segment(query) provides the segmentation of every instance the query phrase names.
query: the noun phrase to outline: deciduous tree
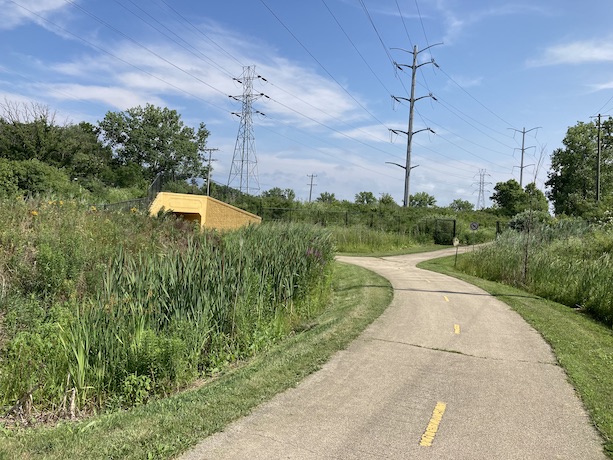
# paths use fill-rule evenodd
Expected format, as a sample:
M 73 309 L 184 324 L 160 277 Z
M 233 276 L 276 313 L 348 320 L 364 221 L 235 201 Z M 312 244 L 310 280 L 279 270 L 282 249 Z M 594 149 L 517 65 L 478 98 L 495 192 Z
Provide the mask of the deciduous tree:
M 511 179 L 505 182 L 498 182 L 494 188 L 494 193 L 490 198 L 495 203 L 495 207 L 502 215 L 510 217 L 528 209 L 535 211 L 547 211 L 548 207 L 547 200 L 543 192 L 538 189 L 534 183 L 530 183 L 523 189 L 515 179 Z
M 452 211 L 459 212 L 471 211 L 474 209 L 474 205 L 470 202 L 466 200 L 459 199 L 455 199 L 449 206 L 449 207 Z
M 379 204 L 383 206 L 387 206 L 389 207 L 397 205 L 393 197 L 388 193 L 383 193 L 380 198 L 379 200 Z
M 167 174 L 175 180 L 183 180 L 196 177 L 204 177 L 206 172 L 202 151 L 205 147 L 209 132 L 202 122 L 197 130 L 185 125 L 177 111 L 148 104 L 144 108 L 139 106 L 122 112 L 108 112 L 99 125 L 104 142 L 112 148 L 116 159 L 122 165 L 135 164 L 139 166 L 143 178 L 150 181 L 159 173 Z
M 359 204 L 368 205 L 374 204 L 378 201 L 372 192 L 364 191 L 361 192 L 357 193 L 354 200 L 356 204 Z
M 330 204 L 334 203 L 338 201 L 335 197 L 335 193 L 326 192 L 322 192 L 316 199 L 317 202 L 320 202 Z
M 409 203 L 411 207 L 422 207 L 420 208 L 432 207 L 436 205 L 436 201 L 435 197 L 431 195 L 426 192 L 418 192 L 417 194 L 411 195 L 409 199 Z
M 547 195 L 553 204 L 555 215 L 563 214 L 577 216 L 583 216 L 592 212 L 596 205 L 596 180 L 598 137 L 598 129 L 594 122 L 585 123 L 580 121 L 577 125 L 568 128 L 567 133 L 563 141 L 564 147 L 556 149 L 551 155 L 551 167 L 546 184 L 548 188 Z M 601 132 L 601 177 L 600 184 L 601 196 L 605 197 L 613 192 L 613 120 L 610 118 L 602 123 Z

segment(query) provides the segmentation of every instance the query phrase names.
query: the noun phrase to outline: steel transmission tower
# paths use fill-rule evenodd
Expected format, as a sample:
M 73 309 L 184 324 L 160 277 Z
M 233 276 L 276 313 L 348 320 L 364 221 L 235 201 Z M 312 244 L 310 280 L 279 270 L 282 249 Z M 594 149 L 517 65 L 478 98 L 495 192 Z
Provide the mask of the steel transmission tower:
M 516 132 L 522 133 L 522 137 L 521 158 L 521 165 L 519 166 L 520 170 L 520 186 L 523 187 L 523 171 L 526 167 L 534 165 L 524 165 L 524 161 L 525 153 L 526 149 L 530 148 L 534 148 L 534 146 L 529 147 L 525 147 L 525 135 L 531 131 L 541 129 L 541 127 L 536 127 L 529 130 L 524 129 L 520 130 L 513 128 L 508 128 Z
M 485 176 L 491 176 L 486 173 L 486 169 L 479 169 L 479 189 L 476 210 L 480 210 L 485 208 L 485 186 L 491 184 L 491 182 L 485 182 Z
M 254 111 L 252 105 L 254 100 L 266 95 L 262 93 L 254 93 L 253 88 L 253 82 L 256 78 L 266 81 L 263 77 L 255 75 L 255 66 L 244 66 L 242 74 L 240 78 L 234 78 L 234 80 L 242 84 L 243 88 L 242 96 L 229 96 L 242 103 L 242 108 L 241 113 L 232 112 L 240 118 L 240 123 L 235 146 L 233 158 L 228 180 L 228 186 L 231 186 L 238 178 L 238 185 L 236 186 L 240 191 L 248 194 L 252 191 L 260 191 L 258 176 L 254 132 L 252 120 L 253 113 L 265 115 L 257 110 Z
M 405 178 L 403 206 L 407 208 L 410 204 L 410 175 L 411 171 L 414 167 L 411 166 L 411 159 L 412 139 L 414 134 L 423 131 L 435 132 L 430 128 L 424 128 L 413 132 L 413 125 L 414 103 L 419 100 L 428 97 L 435 99 L 431 92 L 429 95 L 415 98 L 416 75 L 417 69 L 426 64 L 432 64 L 438 67 L 433 58 L 429 61 L 419 64 L 417 62 L 418 55 L 432 47 L 443 43 L 439 43 L 429 46 L 421 50 L 415 44 L 412 52 L 402 50 L 412 54 L 413 59 L 411 65 L 394 63 L 397 68 L 401 70 L 404 66 L 412 69 L 412 77 L 410 98 L 392 96 L 398 103 L 400 99 L 408 101 L 410 105 L 409 110 L 409 115 L 408 130 L 404 131 L 389 129 L 396 134 L 401 133 L 408 135 L 407 136 L 406 162 L 405 166 L 400 165 L 405 171 Z

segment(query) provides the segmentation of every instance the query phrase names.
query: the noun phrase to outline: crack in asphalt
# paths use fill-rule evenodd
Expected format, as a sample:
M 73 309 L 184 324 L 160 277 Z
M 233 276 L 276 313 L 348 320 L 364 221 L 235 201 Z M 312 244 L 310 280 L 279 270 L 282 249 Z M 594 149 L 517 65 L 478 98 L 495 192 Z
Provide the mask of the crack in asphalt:
M 401 345 L 422 349 L 453 354 L 457 354 L 462 356 L 479 359 L 506 362 L 512 362 L 532 364 L 550 365 L 556 367 L 560 364 L 553 362 L 537 361 L 523 360 L 519 359 L 517 360 L 484 356 L 475 355 L 463 352 L 458 350 L 454 350 L 436 347 L 430 347 L 422 345 L 400 341 L 386 339 L 374 337 L 363 340 L 366 341 L 370 340 Z

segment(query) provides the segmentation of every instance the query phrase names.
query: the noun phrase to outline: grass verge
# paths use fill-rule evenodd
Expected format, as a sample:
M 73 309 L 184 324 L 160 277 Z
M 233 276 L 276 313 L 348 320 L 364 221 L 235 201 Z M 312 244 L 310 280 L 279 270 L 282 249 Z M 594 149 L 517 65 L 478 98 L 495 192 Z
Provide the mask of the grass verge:
M 613 459 L 613 331 L 582 313 L 563 305 L 530 295 L 526 296 L 524 291 L 502 284 L 467 275 L 454 269 L 454 257 L 446 257 L 423 262 L 418 267 L 459 278 L 483 289 L 507 304 L 517 312 L 533 327 L 538 331 L 551 346 L 560 364 L 565 370 L 569 379 L 578 393 L 593 422 L 605 440 L 604 450 Z
M 337 255 L 347 256 L 368 257 L 388 257 L 393 256 L 428 252 L 437 251 L 437 250 L 449 248 L 450 246 L 446 245 L 430 244 L 421 244 L 406 248 L 386 251 L 344 252 L 337 252 Z
M 222 429 L 232 421 L 247 414 L 256 406 L 284 390 L 294 386 L 311 373 L 319 369 L 333 353 L 344 348 L 384 311 L 391 301 L 393 293 L 388 281 L 372 272 L 352 265 L 335 263 L 333 299 L 329 308 L 302 332 L 294 335 L 248 362 L 227 371 L 222 375 L 198 388 L 155 401 L 128 411 L 110 413 L 78 422 L 64 423 L 52 428 L 42 428 L 14 433 L 0 433 L 0 458 L 13 459 L 135 459 L 170 458 L 186 450 L 207 436 Z

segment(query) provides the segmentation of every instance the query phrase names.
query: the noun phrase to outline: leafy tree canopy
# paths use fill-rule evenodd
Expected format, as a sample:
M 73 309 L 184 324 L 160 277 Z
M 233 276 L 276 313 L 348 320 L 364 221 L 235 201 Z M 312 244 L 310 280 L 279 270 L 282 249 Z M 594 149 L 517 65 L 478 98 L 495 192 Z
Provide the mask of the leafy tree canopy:
M 496 208 L 502 215 L 510 217 L 515 215 L 525 210 L 530 209 L 537 211 L 547 211 L 548 207 L 547 200 L 543 192 L 538 189 L 534 183 L 529 184 L 523 189 L 515 179 L 510 179 L 509 181 L 496 183 L 494 194 L 490 198 L 495 204 Z
M 435 197 L 425 192 L 419 192 L 413 195 L 410 195 L 409 199 L 409 203 L 411 207 L 423 208 L 432 207 L 436 206 L 436 201 Z
M 267 191 L 261 192 L 261 206 L 269 208 L 288 208 L 293 207 L 294 202 L 295 198 L 295 194 L 294 190 L 290 189 L 282 189 L 278 187 L 275 187 Z
M 378 201 L 372 192 L 364 191 L 363 191 L 358 193 L 355 196 L 354 202 L 357 204 L 369 205 L 374 204 Z
M 551 167 L 546 184 L 548 188 L 547 195 L 553 204 L 555 215 L 584 216 L 589 215 L 594 211 L 596 204 L 596 179 L 598 140 L 598 129 L 594 122 L 585 123 L 580 121 L 578 124 L 569 128 L 563 141 L 564 147 L 556 149 L 551 155 Z M 609 118 L 602 123 L 601 130 L 601 176 L 600 185 L 601 197 L 605 197 L 613 193 L 613 119 Z
M 206 168 L 203 164 L 204 159 L 202 154 L 209 132 L 202 122 L 197 130 L 185 125 L 176 111 L 147 104 L 144 108 L 139 106 L 122 112 L 108 112 L 99 124 L 102 137 L 106 145 L 112 148 L 117 162 L 124 166 L 134 164 L 139 166 L 142 178 L 148 181 L 153 180 L 159 172 L 171 176 L 175 181 L 206 176 Z
M 474 209 L 474 205 L 470 202 L 466 200 L 459 199 L 455 199 L 449 206 L 449 207 L 452 211 L 459 212 L 471 211 Z
M 397 205 L 395 201 L 392 196 L 388 193 L 383 193 L 380 198 L 379 200 L 379 204 L 383 206 L 395 206 Z
M 267 191 L 262 192 L 261 196 L 264 198 L 279 198 L 286 201 L 290 201 L 290 202 L 295 200 L 295 194 L 294 190 L 290 189 L 282 189 L 278 187 L 275 187 Z
M 111 151 L 103 146 L 98 137 L 98 131 L 93 125 L 86 123 L 58 125 L 55 120 L 56 116 L 48 107 L 36 103 L 23 104 L 6 101 L 0 104 L 0 158 L 15 161 L 37 160 L 54 167 L 61 169 L 72 179 L 90 179 L 104 176 L 110 180 L 108 169 L 111 158 Z
M 322 192 L 316 199 L 317 202 L 325 203 L 330 204 L 334 203 L 338 201 L 336 198 L 334 193 L 326 192 Z

